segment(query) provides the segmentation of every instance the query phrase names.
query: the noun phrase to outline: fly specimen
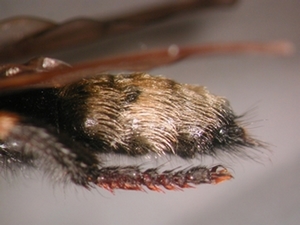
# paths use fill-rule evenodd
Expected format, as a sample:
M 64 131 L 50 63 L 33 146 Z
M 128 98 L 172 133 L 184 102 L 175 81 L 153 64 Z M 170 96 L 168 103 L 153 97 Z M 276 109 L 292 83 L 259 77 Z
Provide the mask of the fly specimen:
M 171 154 L 186 158 L 202 155 L 215 156 L 219 150 L 231 154 L 244 152 L 244 147 L 263 148 L 263 144 L 249 136 L 239 124 L 239 117 L 234 114 L 227 100 L 211 94 L 203 87 L 181 84 L 166 78 L 140 73 L 113 76 L 102 72 L 117 68 L 131 69 L 136 67 L 136 59 L 140 60 L 138 66 L 151 67 L 174 61 L 193 54 L 204 53 L 206 48 L 176 48 L 176 52 L 170 51 L 161 51 L 147 52 L 142 58 L 140 54 L 117 58 L 80 64 L 71 68 L 66 63 L 48 58 L 40 58 L 23 65 L 15 64 L 3 65 L 1 71 L 3 78 L 0 84 L 1 92 L 0 136 L 1 142 L 1 163 L 4 169 L 13 169 L 25 166 L 41 168 L 57 179 L 69 180 L 85 187 L 99 186 L 112 191 L 117 188 L 139 190 L 145 186 L 152 190 L 160 191 L 159 185 L 171 190 L 201 183 L 217 183 L 233 178 L 224 166 L 208 168 L 201 166 L 181 170 L 159 172 L 157 168 L 142 170 L 137 166 L 117 167 L 105 167 L 100 153 L 111 152 L 135 156 L 153 152 L 159 155 Z M 233 51 L 258 50 L 278 51 L 278 45 L 263 45 L 236 44 L 232 45 L 210 46 L 210 51 Z

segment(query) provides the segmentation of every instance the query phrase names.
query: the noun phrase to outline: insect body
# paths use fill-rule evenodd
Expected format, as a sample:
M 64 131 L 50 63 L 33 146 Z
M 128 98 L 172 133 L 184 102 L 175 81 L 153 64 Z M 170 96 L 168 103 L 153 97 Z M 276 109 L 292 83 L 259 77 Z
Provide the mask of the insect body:
M 152 190 L 159 191 L 161 186 L 171 190 L 188 187 L 202 183 L 217 183 L 233 178 L 226 168 L 220 165 L 211 167 L 197 166 L 179 170 L 162 171 L 158 168 L 142 169 L 139 165 L 107 167 L 101 154 L 109 153 L 125 154 L 133 157 L 152 153 L 160 156 L 169 154 L 188 159 L 204 155 L 215 157 L 219 153 L 248 155 L 249 148 L 265 148 L 261 142 L 252 138 L 241 125 L 239 116 L 235 115 L 226 99 L 212 94 L 204 87 L 184 84 L 159 76 L 154 76 L 144 73 L 139 73 L 112 75 L 101 72 L 115 70 L 128 70 L 132 71 L 146 70 L 178 61 L 189 56 L 216 53 L 242 53 L 257 52 L 275 55 L 289 55 L 292 49 L 290 43 L 284 42 L 255 43 L 245 42 L 243 43 L 218 43 L 181 47 L 173 45 L 167 49 L 161 49 L 96 60 L 71 66 L 61 61 L 48 58 L 40 58 L 24 64 L 7 64 L 0 67 L 0 165 L 2 171 L 14 171 L 27 167 L 33 167 L 49 173 L 54 180 L 64 180 L 86 187 L 100 186 L 109 190 L 120 189 L 142 190 L 144 186 Z M 164 19 L 176 14 L 214 5 L 232 5 L 234 0 L 224 1 L 194 0 L 173 3 L 106 21 L 100 21 L 77 19 L 64 23 L 58 24 L 40 19 L 24 17 L 10 19 L 0 22 L 2 42 L 0 48 L 2 62 L 8 62 L 15 58 L 60 49 L 90 41 L 113 34 L 127 32 Z
M 0 155 L 0 162 L 6 170 L 13 165 L 18 166 L 24 165 L 41 168 L 56 175 L 56 179 L 62 178 L 86 187 L 96 185 L 111 190 L 118 188 L 140 190 L 144 185 L 153 190 L 159 191 L 160 184 L 168 189 L 174 189 L 188 187 L 192 184 L 207 183 L 217 183 L 232 177 L 228 171 L 222 166 L 216 166 L 211 168 L 201 167 L 195 167 L 178 171 L 168 171 L 160 172 L 156 169 L 149 169 L 143 172 L 138 166 L 116 167 L 105 167 L 101 158 L 101 153 L 111 152 L 135 156 L 152 153 L 160 155 L 171 154 L 187 158 L 203 155 L 215 156 L 220 151 L 232 154 L 244 152 L 244 147 L 251 147 L 258 148 L 263 146 L 260 142 L 250 137 L 239 124 L 239 118 L 235 115 L 226 99 L 209 93 L 204 87 L 182 84 L 166 78 L 142 73 L 116 75 L 101 74 L 86 78 L 59 88 L 41 88 L 25 90 L 8 95 L 3 95 L 0 100 L 0 107 L 2 111 L 0 115 L 0 138 L 1 142 Z M 12 66 L 2 70 L 2 74 L 18 75 L 12 73 Z

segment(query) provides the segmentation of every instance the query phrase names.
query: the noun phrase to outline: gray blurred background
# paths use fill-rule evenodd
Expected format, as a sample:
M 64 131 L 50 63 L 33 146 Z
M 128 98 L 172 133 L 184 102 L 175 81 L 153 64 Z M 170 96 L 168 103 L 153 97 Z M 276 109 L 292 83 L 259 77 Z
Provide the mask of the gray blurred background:
M 162 74 L 182 82 L 207 86 L 211 92 L 227 97 L 237 113 L 241 114 L 253 108 L 248 119 L 252 124 L 249 131 L 256 137 L 270 144 L 271 154 L 261 164 L 246 160 L 222 158 L 233 171 L 235 179 L 216 186 L 204 185 L 188 190 L 162 193 L 123 191 L 116 191 L 115 196 L 104 190 L 89 191 L 71 186 L 53 185 L 47 178 L 37 174 L 27 178 L 23 176 L 8 179 L 0 178 L 0 225 L 14 224 L 38 225 L 59 224 L 168 224 L 172 225 L 191 224 L 255 225 L 262 224 L 300 224 L 300 140 L 299 135 L 300 121 L 299 116 L 300 106 L 299 102 L 300 92 L 300 55 L 298 51 L 293 57 L 286 58 L 257 55 L 213 56 L 186 60 L 171 66 L 155 69 L 151 74 Z M 77 55 L 66 53 L 56 56 L 71 62 L 98 56 L 111 55 L 128 51 L 134 51 L 146 48 L 165 47 L 171 44 L 193 44 L 217 41 L 236 41 L 249 40 L 253 41 L 290 40 L 299 50 L 300 38 L 300 0 L 245 0 L 231 8 L 206 10 L 171 20 L 141 31 L 106 40 L 79 51 Z M 0 0 L 0 19 L 18 15 L 33 15 L 60 21 L 77 16 L 104 17 L 152 5 L 161 1 L 108 0 L 90 1 L 78 0 L 74 1 L 58 0 L 47 1 L 39 0 Z M 116 157 L 115 164 L 119 163 Z

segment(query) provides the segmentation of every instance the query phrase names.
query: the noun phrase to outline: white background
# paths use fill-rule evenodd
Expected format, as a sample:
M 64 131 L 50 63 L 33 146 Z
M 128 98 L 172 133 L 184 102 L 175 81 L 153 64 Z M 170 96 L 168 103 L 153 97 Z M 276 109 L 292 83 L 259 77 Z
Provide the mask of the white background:
M 233 169 L 235 179 L 216 186 L 203 185 L 193 189 L 162 194 L 149 192 L 118 191 L 113 195 L 103 190 L 88 191 L 71 185 L 65 188 L 60 185 L 53 185 L 47 178 L 37 175 L 32 178 L 16 177 L 8 180 L 4 178 L 0 178 L 0 224 L 26 224 L 30 225 L 63 224 L 170 224 L 174 225 L 189 224 L 226 224 L 231 225 L 270 224 L 274 225 L 289 224 L 300 224 L 300 181 L 299 177 L 300 165 L 299 111 L 300 83 L 300 52 L 289 58 L 280 58 L 260 55 L 214 56 L 190 59 L 174 65 L 154 70 L 152 74 L 162 74 L 182 82 L 207 86 L 211 92 L 227 97 L 237 113 L 241 114 L 254 107 L 249 121 L 256 121 L 250 130 L 258 138 L 270 144 L 273 154 L 261 164 L 240 159 L 227 160 L 226 165 Z M 73 61 L 90 56 L 100 56 L 145 48 L 166 47 L 172 44 L 192 44 L 216 41 L 239 41 L 243 40 L 264 41 L 283 39 L 291 41 L 299 48 L 300 40 L 300 0 L 245 0 L 231 8 L 206 10 L 172 20 L 145 30 L 104 41 L 81 52 L 72 59 L 66 54 L 60 56 L 65 60 Z M 132 0 L 89 1 L 79 0 L 74 1 L 58 0 L 46 1 L 38 0 L 1 0 L 0 5 L 0 19 L 17 15 L 33 15 L 60 21 L 80 15 L 96 17 L 109 15 L 153 4 L 153 1 L 140 0 L 138 3 Z

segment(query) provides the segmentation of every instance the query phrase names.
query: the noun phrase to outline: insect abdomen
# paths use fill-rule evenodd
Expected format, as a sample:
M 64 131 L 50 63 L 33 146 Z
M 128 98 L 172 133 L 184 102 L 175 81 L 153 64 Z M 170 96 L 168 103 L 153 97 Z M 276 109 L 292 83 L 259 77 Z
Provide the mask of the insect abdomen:
M 147 74 L 137 73 L 129 75 L 100 75 L 93 78 L 85 79 L 62 88 L 59 95 L 60 100 L 59 113 L 60 128 L 65 132 L 69 133 L 76 139 L 85 141 L 97 151 L 110 151 L 126 153 L 132 155 L 145 154 L 151 152 L 159 154 L 171 153 L 191 158 L 197 154 L 205 154 L 214 155 L 217 148 L 240 146 L 257 145 L 256 141 L 247 137 L 243 129 L 236 122 L 237 118 L 234 114 L 226 99 L 210 94 L 204 87 L 180 84 L 166 78 L 151 76 Z

